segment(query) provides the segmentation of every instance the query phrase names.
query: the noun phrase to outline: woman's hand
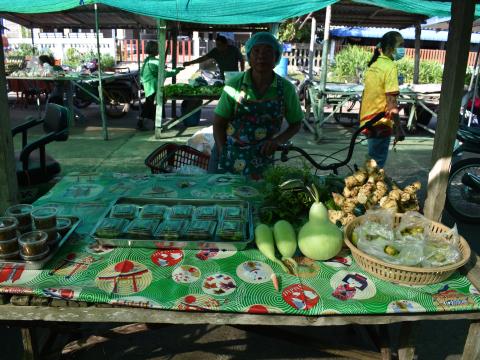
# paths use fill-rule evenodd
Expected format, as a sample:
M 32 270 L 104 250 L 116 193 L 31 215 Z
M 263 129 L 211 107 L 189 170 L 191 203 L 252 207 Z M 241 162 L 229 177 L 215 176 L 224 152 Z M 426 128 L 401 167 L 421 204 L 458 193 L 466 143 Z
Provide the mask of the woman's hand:
M 279 144 L 278 140 L 274 139 L 270 139 L 270 140 L 265 141 L 260 151 L 261 154 L 268 157 L 269 156 L 270 156 L 275 152 L 279 145 Z

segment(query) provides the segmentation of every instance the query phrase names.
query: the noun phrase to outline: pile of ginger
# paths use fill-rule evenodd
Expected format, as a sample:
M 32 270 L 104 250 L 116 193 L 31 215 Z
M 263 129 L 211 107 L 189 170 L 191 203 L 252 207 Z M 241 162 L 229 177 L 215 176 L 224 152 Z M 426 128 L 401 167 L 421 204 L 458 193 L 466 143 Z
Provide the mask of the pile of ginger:
M 383 169 L 378 168 L 376 161 L 372 159 L 366 161 L 364 168 L 361 168 L 352 175 L 345 178 L 345 186 L 342 194 L 336 193 L 332 193 L 333 199 L 336 205 L 341 210 L 329 210 L 329 219 L 334 223 L 340 221 L 342 225 L 346 225 L 356 217 L 355 210 L 358 206 L 363 206 L 365 210 L 372 208 L 378 205 L 384 209 L 390 209 L 395 212 L 419 211 L 419 204 L 416 193 L 421 188 L 421 184 L 417 181 L 406 187 L 403 190 L 394 184 L 389 192 L 385 178 L 385 174 Z

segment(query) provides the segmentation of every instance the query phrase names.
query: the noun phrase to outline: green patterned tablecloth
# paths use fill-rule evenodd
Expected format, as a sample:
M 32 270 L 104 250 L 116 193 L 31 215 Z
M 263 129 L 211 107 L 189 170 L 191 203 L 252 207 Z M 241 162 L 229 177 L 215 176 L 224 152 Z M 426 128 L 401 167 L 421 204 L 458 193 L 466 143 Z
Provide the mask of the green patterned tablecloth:
M 99 302 L 165 309 L 192 310 L 208 310 L 233 312 L 278 313 L 313 315 L 324 314 L 376 314 L 410 312 L 479 311 L 480 294 L 465 277 L 457 272 L 444 282 L 429 286 L 402 286 L 379 280 L 360 269 L 355 263 L 348 252 L 341 253 L 339 257 L 327 262 L 317 262 L 298 257 L 300 265 L 299 277 L 283 273 L 281 269 L 253 248 L 243 251 L 167 250 L 118 248 L 114 249 L 98 246 L 89 234 L 112 202 L 120 196 L 221 199 L 247 199 L 257 204 L 262 199 L 256 184 L 252 184 L 239 177 L 215 175 L 189 176 L 158 175 L 90 174 L 80 173 L 67 176 L 46 195 L 37 201 L 34 205 L 50 205 L 58 208 L 60 214 L 79 216 L 83 221 L 69 240 L 43 270 L 25 270 L 22 265 L 15 267 L 0 265 L 0 292 L 30 294 L 92 302 Z M 277 275 L 280 290 L 275 289 L 271 277 L 272 272 Z

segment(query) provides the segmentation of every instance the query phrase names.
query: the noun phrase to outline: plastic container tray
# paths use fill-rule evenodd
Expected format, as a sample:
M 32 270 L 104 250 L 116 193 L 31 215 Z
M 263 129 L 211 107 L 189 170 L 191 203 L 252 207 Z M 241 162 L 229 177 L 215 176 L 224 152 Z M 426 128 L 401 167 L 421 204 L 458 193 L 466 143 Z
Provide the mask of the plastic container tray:
M 241 207 L 243 216 L 242 222 L 246 225 L 241 238 L 236 237 L 233 239 L 223 239 L 214 232 L 211 238 L 207 239 L 193 239 L 186 234 L 186 230 L 190 229 L 190 219 L 170 219 L 170 210 L 166 212 L 167 217 L 160 223 L 157 229 L 152 237 L 139 239 L 130 237 L 124 233 L 115 238 L 111 238 L 101 237 L 96 234 L 97 227 L 101 226 L 104 218 L 99 219 L 99 221 L 92 231 L 92 236 L 96 239 L 99 244 L 108 246 L 121 247 L 161 248 L 166 249 L 177 248 L 188 249 L 206 249 L 243 250 L 253 241 L 254 235 L 252 210 L 250 205 L 247 201 L 239 200 L 219 200 L 197 199 L 186 199 L 142 198 L 125 197 L 117 199 L 113 206 L 120 204 L 136 204 L 141 208 L 144 206 L 154 204 L 166 206 L 170 208 L 180 205 L 187 205 L 196 208 L 208 206 L 231 207 Z M 168 233 L 163 235 L 162 230 L 167 222 L 173 221 L 184 221 L 185 225 L 178 237 Z M 217 219 L 210 221 L 220 224 L 223 220 L 223 212 L 217 211 Z M 107 211 L 106 217 L 109 216 L 110 211 Z
M 81 221 L 80 218 L 74 216 L 62 215 L 62 216 L 70 219 L 72 223 L 71 227 L 66 234 L 62 237 L 60 239 L 55 246 L 50 246 L 50 251 L 47 256 L 35 261 L 25 260 L 19 258 L 17 253 L 17 258 L 13 259 L 0 260 L 0 266 L 9 266 L 16 267 L 23 266 L 27 270 L 36 270 L 41 269 L 53 258 L 60 248 L 67 240 L 75 230 Z

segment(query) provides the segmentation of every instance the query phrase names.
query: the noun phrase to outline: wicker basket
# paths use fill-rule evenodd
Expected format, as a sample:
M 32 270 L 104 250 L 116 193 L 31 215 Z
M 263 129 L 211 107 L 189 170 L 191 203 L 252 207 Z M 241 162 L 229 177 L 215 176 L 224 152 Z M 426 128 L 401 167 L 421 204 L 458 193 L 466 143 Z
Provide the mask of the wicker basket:
M 185 165 L 193 165 L 201 168 L 207 170 L 210 157 L 207 155 L 191 147 L 184 145 L 180 145 L 173 143 L 167 143 L 154 150 L 145 160 L 145 165 L 150 168 L 152 174 L 161 173 L 169 173 L 174 172 L 182 166 Z
M 462 266 L 469 260 L 471 253 L 470 247 L 464 238 L 459 235 L 459 248 L 463 258 L 457 263 L 446 266 L 435 268 L 426 268 L 396 265 L 387 263 L 369 255 L 359 249 L 350 241 L 353 230 L 366 220 L 366 216 L 360 216 L 351 222 L 345 227 L 344 234 L 345 243 L 351 251 L 353 257 L 358 265 L 366 271 L 379 278 L 385 280 L 392 282 L 410 285 L 424 285 L 438 283 L 448 278 L 456 270 Z M 430 224 L 430 230 L 435 233 L 447 232 L 450 229 L 442 224 L 431 221 Z M 395 215 L 395 226 L 399 225 L 401 218 L 401 214 Z

